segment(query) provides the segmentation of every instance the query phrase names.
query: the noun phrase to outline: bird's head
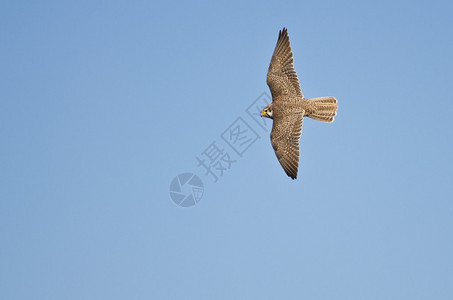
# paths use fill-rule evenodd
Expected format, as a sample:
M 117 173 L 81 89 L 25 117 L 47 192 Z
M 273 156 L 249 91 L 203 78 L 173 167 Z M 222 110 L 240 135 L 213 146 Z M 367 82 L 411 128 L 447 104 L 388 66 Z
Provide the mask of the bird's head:
M 261 117 L 265 117 L 273 119 L 273 115 L 272 102 L 271 104 L 265 107 L 261 112 Z

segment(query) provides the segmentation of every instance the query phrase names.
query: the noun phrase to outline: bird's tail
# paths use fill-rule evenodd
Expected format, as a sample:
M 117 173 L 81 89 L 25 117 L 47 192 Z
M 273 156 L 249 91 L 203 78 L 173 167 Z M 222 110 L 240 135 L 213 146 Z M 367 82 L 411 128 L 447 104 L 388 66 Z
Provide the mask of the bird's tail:
M 314 98 L 309 100 L 313 105 L 313 110 L 308 116 L 316 120 L 329 123 L 333 122 L 336 115 L 337 107 L 338 109 L 336 97 L 320 97 L 318 98 Z

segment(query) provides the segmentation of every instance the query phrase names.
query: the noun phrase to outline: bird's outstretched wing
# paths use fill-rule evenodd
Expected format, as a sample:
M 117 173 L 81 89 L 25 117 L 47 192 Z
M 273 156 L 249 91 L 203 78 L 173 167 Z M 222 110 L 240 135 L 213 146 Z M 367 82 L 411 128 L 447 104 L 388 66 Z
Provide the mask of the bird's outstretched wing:
M 278 39 L 269 67 L 267 77 L 267 83 L 271 91 L 273 98 L 274 98 L 280 95 L 296 95 L 303 96 L 298 79 L 298 77 L 293 64 L 293 56 L 288 36 L 287 29 L 283 28 L 279 33 Z
M 288 176 L 293 179 L 297 178 L 298 167 L 299 163 L 299 142 L 301 134 L 304 111 L 286 115 L 281 115 L 273 118 L 273 127 L 271 133 L 271 141 L 273 148 L 280 163 Z

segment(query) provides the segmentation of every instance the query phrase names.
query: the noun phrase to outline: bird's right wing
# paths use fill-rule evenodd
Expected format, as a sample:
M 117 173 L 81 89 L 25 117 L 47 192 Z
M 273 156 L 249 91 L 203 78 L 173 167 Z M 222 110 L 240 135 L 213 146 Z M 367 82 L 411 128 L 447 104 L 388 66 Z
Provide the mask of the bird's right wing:
M 280 95 L 294 95 L 303 96 L 300 86 L 297 74 L 294 68 L 293 61 L 293 56 L 286 27 L 279 32 L 278 40 L 269 66 L 267 77 L 267 83 L 274 98 Z
M 299 163 L 299 142 L 301 134 L 304 111 L 300 112 L 273 118 L 273 127 L 271 133 L 271 141 L 273 148 L 280 163 L 288 176 L 293 179 L 297 178 L 298 167 Z

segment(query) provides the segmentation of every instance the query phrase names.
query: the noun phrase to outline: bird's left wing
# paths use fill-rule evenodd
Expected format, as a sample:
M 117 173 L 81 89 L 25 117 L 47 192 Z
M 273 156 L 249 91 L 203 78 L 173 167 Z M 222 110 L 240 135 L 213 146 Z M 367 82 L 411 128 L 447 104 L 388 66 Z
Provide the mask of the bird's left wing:
M 293 54 L 291 50 L 288 33 L 286 28 L 283 28 L 279 33 L 278 39 L 269 67 L 267 77 L 267 83 L 274 98 L 281 95 L 294 95 L 303 96 L 300 86 L 297 74 L 294 68 L 293 61 Z

